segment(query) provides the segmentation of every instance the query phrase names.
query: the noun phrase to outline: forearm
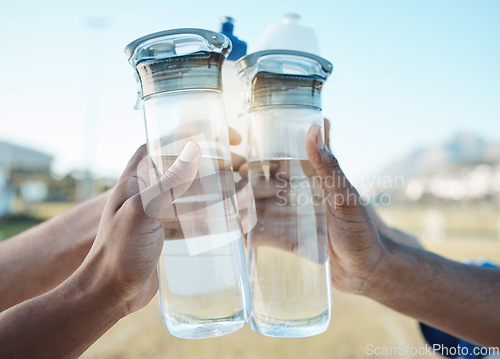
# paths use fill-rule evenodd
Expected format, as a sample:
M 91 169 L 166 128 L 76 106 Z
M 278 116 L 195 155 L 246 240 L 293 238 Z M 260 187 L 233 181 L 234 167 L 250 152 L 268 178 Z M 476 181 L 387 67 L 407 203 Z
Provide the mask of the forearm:
M 75 274 L 50 292 L 17 305 L 5 311 L 0 314 L 0 358 L 72 358 L 77 357 L 82 353 L 96 340 L 122 317 L 127 313 L 123 305 L 117 300 L 112 288 L 101 275 L 105 272 L 102 262 L 92 260 L 83 268 L 79 268 Z
M 474 267 L 451 261 L 426 251 L 414 248 L 390 241 L 386 241 L 386 251 L 364 287 L 364 294 L 389 307 L 448 333 L 480 345 L 491 346 L 500 345 L 500 307 L 498 301 L 500 297 L 500 270 Z
M 310 163 L 319 179 L 326 198 L 332 281 L 333 285 L 346 292 L 362 294 L 398 311 L 451 334 L 477 344 L 489 346 L 500 346 L 500 304 L 500 270 L 473 267 L 450 261 L 419 248 L 417 241 L 412 241 L 401 232 L 390 230 L 375 216 L 370 213 L 355 189 L 346 178 L 337 160 L 324 146 L 319 125 L 314 125 L 307 134 L 306 149 Z
M 87 254 L 96 235 L 102 213 L 108 194 L 103 194 L 89 201 L 85 202 L 62 214 L 10 239 L 0 243 L 0 306 L 0 311 L 28 299 L 46 292 L 55 287 L 71 275 L 79 266 Z

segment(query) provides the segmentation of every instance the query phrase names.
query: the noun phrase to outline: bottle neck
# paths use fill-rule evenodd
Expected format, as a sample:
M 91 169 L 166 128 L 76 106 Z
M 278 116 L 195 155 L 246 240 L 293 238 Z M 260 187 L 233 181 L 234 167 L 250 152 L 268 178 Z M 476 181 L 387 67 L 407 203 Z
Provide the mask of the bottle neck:
M 202 122 L 225 122 L 224 105 L 221 91 L 216 90 L 194 89 L 164 92 L 152 95 L 144 99 L 144 109 L 146 122 L 154 124 L 154 123 L 175 124 L 169 130 L 174 130 L 178 127 L 183 127 L 188 126 L 192 131 L 202 130 L 203 125 L 198 130 L 195 126 L 199 126 Z M 165 128 L 170 127 L 165 125 Z
M 202 147 L 203 157 L 211 157 L 230 158 L 229 143 L 227 139 L 227 125 L 225 118 L 224 105 L 220 91 L 212 90 L 180 90 L 151 95 L 145 99 L 143 107 L 148 141 L 149 145 L 163 148 L 163 154 L 178 154 L 189 140 L 196 142 Z
M 256 74 L 252 81 L 251 87 L 250 104 L 250 109 L 266 106 L 270 106 L 291 105 L 313 107 L 321 110 L 321 91 L 324 83 L 324 79 L 318 76 L 287 75 L 265 72 L 261 72 Z
M 249 162 L 276 159 L 296 159 L 307 160 L 306 141 L 306 136 L 312 125 L 316 124 L 323 128 L 323 115 L 319 109 L 306 106 L 288 105 L 286 106 L 273 106 L 259 107 L 248 113 L 248 124 L 249 142 L 247 158 Z
M 161 60 L 147 61 L 141 62 L 137 64 L 136 69 L 142 92 L 143 99 L 155 94 L 173 92 L 183 90 L 191 90 L 204 89 L 222 91 L 222 84 L 221 67 L 225 58 L 222 54 L 216 53 L 201 52 L 194 54 Z

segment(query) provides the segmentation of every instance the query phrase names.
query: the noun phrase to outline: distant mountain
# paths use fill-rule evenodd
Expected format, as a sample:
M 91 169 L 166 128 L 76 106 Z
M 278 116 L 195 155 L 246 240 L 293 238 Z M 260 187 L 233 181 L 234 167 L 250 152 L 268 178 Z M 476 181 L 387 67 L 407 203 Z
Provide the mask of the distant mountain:
M 371 191 L 375 193 L 391 192 L 401 201 L 409 200 L 414 201 L 436 198 L 447 200 L 483 200 L 494 201 L 500 204 L 500 143 L 490 143 L 477 136 L 465 133 L 458 133 L 454 138 L 444 144 L 420 149 L 409 154 L 396 161 L 381 171 L 380 178 L 404 178 L 403 185 L 390 187 L 377 185 L 377 181 Z
M 478 164 L 492 164 L 500 162 L 500 143 L 489 143 L 477 136 L 467 133 L 457 133 L 454 138 L 444 144 L 420 149 L 409 154 L 392 163 L 381 171 L 381 175 L 396 176 L 403 176 L 407 178 L 411 178 L 417 176 L 428 176 L 434 174 L 449 173 L 456 169 L 466 166 L 470 166 Z

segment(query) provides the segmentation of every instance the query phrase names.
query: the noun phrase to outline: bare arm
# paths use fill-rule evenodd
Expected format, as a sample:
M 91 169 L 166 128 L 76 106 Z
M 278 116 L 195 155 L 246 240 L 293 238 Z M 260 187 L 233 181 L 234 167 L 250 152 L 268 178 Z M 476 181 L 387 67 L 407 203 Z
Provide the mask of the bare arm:
M 34 227 L 14 237 L 0 243 L 0 294 L 0 311 L 10 307 L 25 300 L 42 294 L 54 288 L 71 275 L 83 261 L 89 250 L 95 238 L 103 210 L 109 193 L 105 193 L 81 204 L 64 213 Z
M 363 204 L 357 192 L 344 175 L 336 159 L 323 144 L 319 127 L 313 126 L 308 133 L 307 150 L 311 164 L 321 181 L 326 196 L 328 229 L 332 267 L 332 282 L 338 289 L 367 296 L 402 313 L 413 317 L 425 323 L 474 343 L 486 346 L 500 346 L 500 307 L 497 302 L 500 297 L 500 269 L 478 268 L 451 261 L 417 247 L 400 232 L 389 230 L 380 225 Z
M 363 290 L 363 294 L 387 306 L 455 336 L 483 346 L 500 346 L 500 269 L 484 268 L 467 265 L 452 261 L 421 249 L 405 246 L 387 239 L 384 244 L 385 250 L 377 266 L 368 278 Z
M 106 331 L 127 313 L 125 305 L 113 291 L 108 290 L 112 285 L 110 278 L 102 277 L 102 256 L 97 256 L 88 261 L 87 265 L 81 267 L 68 279 L 54 290 L 12 307 L 0 313 L 0 358 L 76 358 L 82 353 Z
M 47 293 L 14 306 L 0 313 L 0 358 L 76 358 L 122 317 L 141 308 L 150 301 L 158 289 L 158 279 L 156 269 L 164 238 L 162 223 L 156 216 L 178 196 L 189 187 L 197 172 L 201 157 L 201 148 L 189 142 L 184 151 L 157 183 L 140 191 L 140 187 L 148 178 L 140 175 L 137 170 L 140 162 L 147 154 L 145 146 L 141 147 L 131 160 L 106 204 L 97 236 L 89 253 L 80 267 L 58 287 Z M 144 209 L 146 204 L 150 204 L 147 215 Z

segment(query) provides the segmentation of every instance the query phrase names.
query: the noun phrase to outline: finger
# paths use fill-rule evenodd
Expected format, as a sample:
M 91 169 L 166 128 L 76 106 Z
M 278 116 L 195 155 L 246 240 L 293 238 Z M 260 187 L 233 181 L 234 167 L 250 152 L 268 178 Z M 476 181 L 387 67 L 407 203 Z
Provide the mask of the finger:
M 329 119 L 325 118 L 324 119 L 325 143 L 328 149 L 331 150 L 330 145 L 330 132 L 331 124 Z
M 198 171 L 201 159 L 201 149 L 196 143 L 189 141 L 173 164 L 157 181 L 148 187 L 143 189 L 138 193 L 131 197 L 127 202 L 131 202 L 131 206 L 137 209 L 141 207 L 146 215 L 153 218 L 170 218 L 174 216 L 173 210 L 171 207 L 172 202 L 188 190 L 196 176 Z
M 237 145 L 241 143 L 242 139 L 241 135 L 234 129 L 232 127 L 228 127 L 229 133 L 229 139 L 230 145 Z
M 244 164 L 246 161 L 245 157 L 242 156 L 234 153 L 231 153 L 232 162 L 233 168 L 234 171 L 238 171 L 242 164 Z
M 241 165 L 240 165 L 238 170 L 241 175 L 245 177 L 249 176 L 248 175 L 248 162 L 246 162 Z
M 119 209 L 128 198 L 139 192 L 139 187 L 137 173 L 138 166 L 147 158 L 147 148 L 145 144 L 138 148 L 129 161 L 125 169 L 119 179 L 108 201 L 109 208 L 114 212 Z
M 310 129 L 307 135 L 306 144 L 307 153 L 312 167 L 319 178 L 326 197 L 327 201 L 332 201 L 336 204 L 346 205 L 359 203 L 359 197 L 357 192 L 347 179 L 341 169 L 337 160 L 331 152 L 326 147 L 323 140 L 321 129 L 318 125 L 314 125 Z
M 339 241 L 335 242 L 337 246 L 352 246 L 354 242 L 358 242 L 364 246 L 374 238 L 367 238 L 373 234 L 374 225 L 364 206 L 358 193 L 345 176 L 333 154 L 327 149 L 322 140 L 321 131 L 319 126 L 315 125 L 308 131 L 306 142 L 306 148 L 310 162 L 320 182 L 324 192 L 325 198 L 325 203 L 327 207 L 328 229 L 330 241 L 336 238 L 351 238 L 350 243 Z M 353 237 L 353 233 L 358 234 Z

